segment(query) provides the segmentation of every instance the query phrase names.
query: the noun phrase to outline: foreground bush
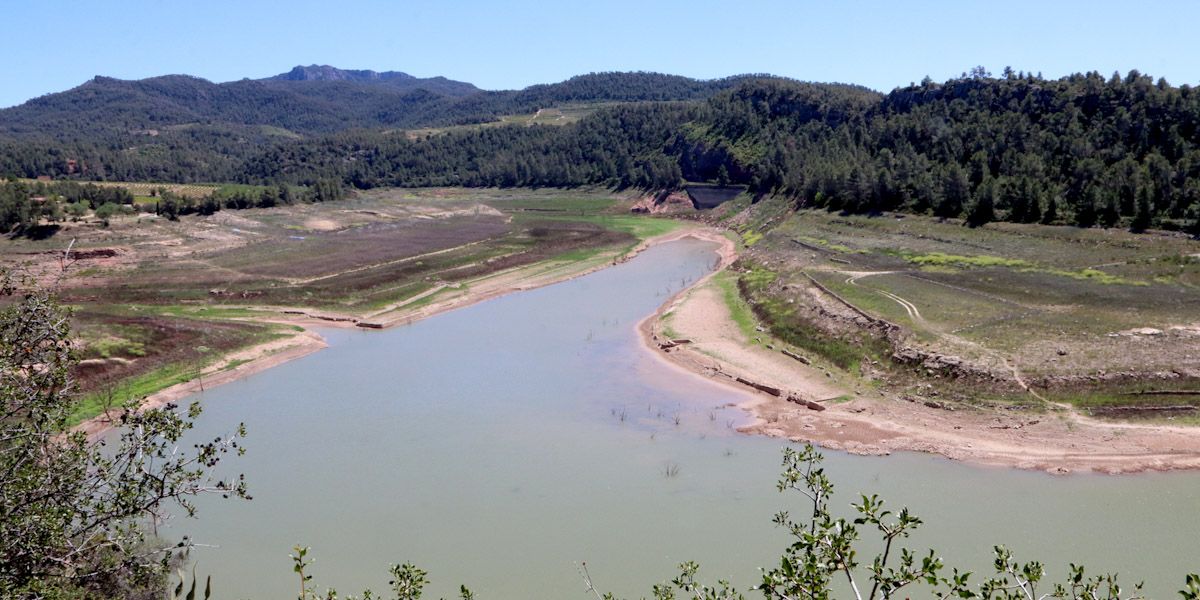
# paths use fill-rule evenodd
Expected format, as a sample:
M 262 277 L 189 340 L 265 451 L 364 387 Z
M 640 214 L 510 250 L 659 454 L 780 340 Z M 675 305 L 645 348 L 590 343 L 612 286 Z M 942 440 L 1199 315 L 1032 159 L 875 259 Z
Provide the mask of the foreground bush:
M 185 544 L 161 542 L 152 535 L 168 504 L 175 504 L 192 514 L 191 496 L 208 493 L 247 497 L 244 481 L 213 481 L 208 474 L 227 452 L 241 453 L 238 441 L 243 432 L 183 450 L 177 444 L 201 409 L 195 403 L 184 416 L 170 406 L 160 410 L 136 411 L 133 403 L 119 411 L 120 435 L 108 442 L 89 440 L 87 434 L 69 429 L 68 422 L 78 403 L 69 374 L 75 360 L 68 315 L 45 290 L 19 285 L 10 275 L 0 273 L 0 354 L 0 598 L 162 598 L 166 584 L 166 571 Z
M 1003 546 L 994 547 L 994 573 L 977 577 L 972 573 L 949 568 L 934 549 L 919 554 L 901 544 L 923 521 L 904 508 L 893 514 L 878 496 L 863 496 L 852 506 L 856 516 L 849 520 L 833 516 L 828 506 L 834 489 L 821 464 L 823 456 L 809 444 L 800 449 L 784 448 L 783 471 L 777 486 L 781 492 L 795 492 L 803 496 L 803 519 L 794 519 L 787 511 L 776 514 L 775 523 L 791 532 L 793 541 L 784 552 L 777 567 L 762 570 L 762 581 L 750 591 L 770 600 L 825 600 L 842 597 L 858 600 L 887 600 L 916 593 L 923 597 L 992 600 L 1132 600 L 1142 598 L 1140 583 L 1127 590 L 1121 586 L 1113 574 L 1088 575 L 1083 566 L 1071 564 L 1065 581 L 1049 582 L 1042 562 L 1021 562 Z M 740 600 L 746 596 L 721 579 L 712 587 L 697 580 L 699 565 L 690 562 L 680 565 L 680 574 L 669 582 L 652 587 L 653 599 Z M 427 573 L 410 564 L 391 567 L 393 599 L 418 600 L 428 582 Z M 300 600 L 336 600 L 340 597 L 333 589 L 320 596 L 311 584 L 311 575 L 306 574 L 308 548 L 297 548 L 291 559 L 300 578 Z M 863 533 L 880 539 L 882 551 L 869 558 L 860 558 L 860 537 Z M 1181 596 L 1186 600 L 1200 600 L 1200 576 L 1188 575 Z M 614 595 L 599 593 L 584 564 L 580 569 L 587 591 L 599 600 L 616 600 Z M 473 593 L 463 586 L 460 590 L 462 600 L 474 598 Z M 361 595 L 364 600 L 378 597 L 368 590 Z

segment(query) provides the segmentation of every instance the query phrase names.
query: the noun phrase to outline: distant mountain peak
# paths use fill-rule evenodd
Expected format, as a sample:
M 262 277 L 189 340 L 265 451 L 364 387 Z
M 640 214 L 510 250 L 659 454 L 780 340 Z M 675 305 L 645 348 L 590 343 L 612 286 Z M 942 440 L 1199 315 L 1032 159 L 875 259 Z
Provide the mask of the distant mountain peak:
M 271 80 L 294 81 L 375 81 L 398 80 L 412 80 L 417 78 L 406 73 L 393 71 L 381 72 L 370 70 L 349 70 L 341 69 L 327 65 L 296 66 L 289 72 L 267 78 Z

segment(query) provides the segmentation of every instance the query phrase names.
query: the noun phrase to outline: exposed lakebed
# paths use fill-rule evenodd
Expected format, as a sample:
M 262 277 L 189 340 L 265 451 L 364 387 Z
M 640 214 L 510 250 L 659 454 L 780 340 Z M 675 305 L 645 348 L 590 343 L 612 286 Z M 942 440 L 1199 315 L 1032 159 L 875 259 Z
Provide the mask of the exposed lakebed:
M 783 441 L 737 434 L 747 415 L 726 405 L 743 400 L 741 393 L 667 366 L 643 346 L 633 326 L 672 295 L 710 270 L 716 260 L 712 243 L 684 240 L 653 247 L 626 263 L 554 286 L 513 294 L 384 332 L 325 330 L 329 349 L 206 392 L 194 439 L 211 438 L 246 422 L 248 453 L 228 466 L 247 475 L 254 501 L 201 500 L 198 520 L 176 519 L 165 533 L 219 546 L 194 551 L 199 574 L 212 574 L 216 596 L 260 599 L 293 597 L 297 584 L 287 556 L 294 543 L 312 546 L 314 582 L 346 592 L 386 588 L 388 563 L 411 561 L 430 571 L 430 597 L 455 596 L 460 582 L 488 599 L 586 597 L 576 563 L 586 561 L 597 587 L 631 597 L 647 595 L 652 584 L 674 576 L 678 562 L 697 560 L 704 579 L 729 578 L 744 589 L 757 581 L 757 567 L 775 564 L 789 538 L 770 523 L 778 509 L 804 510 L 801 499 L 774 491 Z M 1152 597 L 1172 596 L 1187 571 L 1200 570 L 1200 473 L 1057 477 L 1035 472 L 981 468 L 914 453 L 867 458 L 826 451 L 826 465 L 839 490 L 832 504 L 846 508 L 860 492 L 879 493 L 894 507 L 907 505 L 928 522 L 909 542 L 914 549 L 937 547 L 950 565 L 981 571 L 990 566 L 991 545 L 1003 543 L 1061 573 L 1068 562 L 1081 562 L 1093 570 L 1118 570 L 1128 585 L 1144 578 Z

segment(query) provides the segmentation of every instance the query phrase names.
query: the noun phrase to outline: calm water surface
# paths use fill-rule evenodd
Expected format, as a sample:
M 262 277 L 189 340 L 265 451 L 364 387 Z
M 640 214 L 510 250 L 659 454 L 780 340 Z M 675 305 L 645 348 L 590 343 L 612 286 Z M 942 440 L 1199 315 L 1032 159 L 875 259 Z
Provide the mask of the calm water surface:
M 313 546 L 315 582 L 347 592 L 386 588 L 388 563 L 411 561 L 431 572 L 430 597 L 454 597 L 461 582 L 486 599 L 587 598 L 575 564 L 585 560 L 599 588 L 640 598 L 652 584 L 674 576 L 678 562 L 697 559 L 710 580 L 726 576 L 743 588 L 756 582 L 758 566 L 774 564 L 789 539 L 770 522 L 778 509 L 802 510 L 801 498 L 779 494 L 774 487 L 783 441 L 739 435 L 732 429 L 746 417 L 722 406 L 740 399 L 737 392 L 667 368 L 640 346 L 633 325 L 676 291 L 713 268 L 713 245 L 687 239 L 653 248 L 628 263 L 562 284 L 512 295 L 383 332 L 324 330 L 331 348 L 241 381 L 206 391 L 197 440 L 228 432 L 243 420 L 249 429 L 248 455 L 231 463 L 251 483 L 253 502 L 202 499 L 199 519 L 175 519 L 167 532 L 217 547 L 196 550 L 199 573 L 212 573 L 218 597 L 294 598 L 296 585 L 287 555 L 294 544 Z M 1200 476 L 1193 474 L 1054 477 L 1038 473 L 973 467 L 915 453 L 871 458 L 828 452 L 826 464 L 840 491 L 833 504 L 845 507 L 861 492 L 879 492 L 894 506 L 908 505 L 929 523 L 911 540 L 914 547 L 937 547 L 954 564 L 977 570 L 989 567 L 992 544 L 1005 544 L 1060 571 L 1069 560 L 1120 573 L 1130 582 L 1144 578 L 1153 597 L 1173 596 L 1185 572 L 1200 570 Z

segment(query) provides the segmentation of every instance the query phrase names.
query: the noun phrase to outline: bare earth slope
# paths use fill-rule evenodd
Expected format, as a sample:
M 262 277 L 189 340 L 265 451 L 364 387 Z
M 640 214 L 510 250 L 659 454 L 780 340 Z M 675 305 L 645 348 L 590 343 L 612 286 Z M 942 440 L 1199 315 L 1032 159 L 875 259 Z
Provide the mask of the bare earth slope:
M 741 431 L 816 443 L 826 447 L 864 454 L 884 454 L 895 451 L 923 451 L 980 464 L 1015 467 L 1060 473 L 1087 471 L 1111 473 L 1200 468 L 1200 433 L 1193 428 L 1156 425 L 1108 423 L 1066 412 L 1009 415 L 991 411 L 947 410 L 890 397 L 868 388 L 840 383 L 836 378 L 767 347 L 749 343 L 736 324 L 722 294 L 711 280 L 706 280 L 664 305 L 657 314 L 643 321 L 639 327 L 652 351 L 687 369 L 752 394 L 744 405 L 757 419 Z M 739 383 L 738 379 L 781 390 L 780 397 Z M 790 395 L 825 408 L 819 411 L 786 398 Z M 690 342 L 663 349 L 669 339 L 684 339 Z M 672 336 L 665 335 L 668 322 Z

